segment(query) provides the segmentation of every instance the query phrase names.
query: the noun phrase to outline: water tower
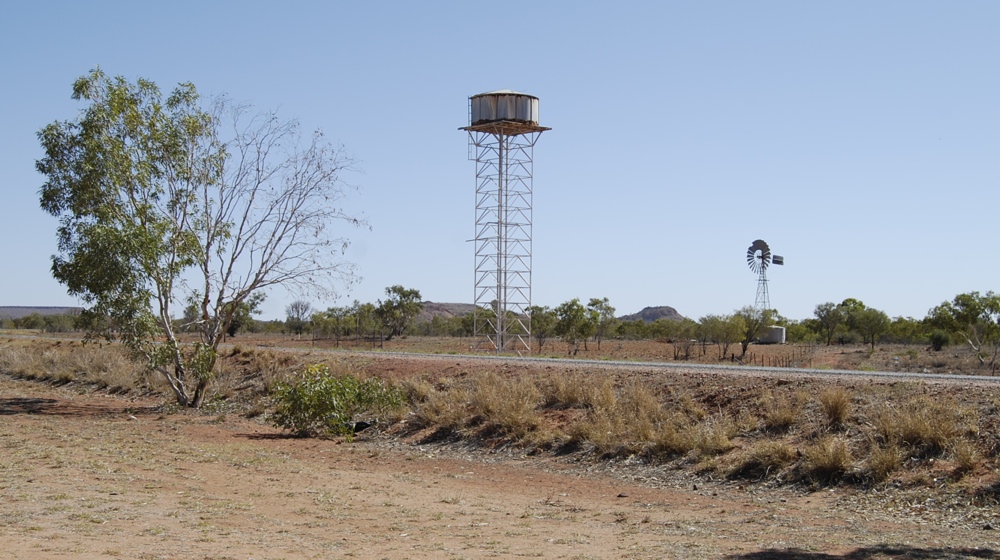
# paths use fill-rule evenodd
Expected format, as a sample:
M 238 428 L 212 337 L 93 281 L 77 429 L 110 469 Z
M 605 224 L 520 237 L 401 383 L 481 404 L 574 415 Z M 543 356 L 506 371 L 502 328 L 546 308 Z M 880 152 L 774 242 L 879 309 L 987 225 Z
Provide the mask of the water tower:
M 527 313 L 531 303 L 533 163 L 533 148 L 542 131 L 551 130 L 538 124 L 539 99 L 534 96 L 507 90 L 499 90 L 472 96 L 469 101 L 469 126 L 461 128 L 469 133 L 469 159 L 476 162 L 475 234 L 472 240 L 475 246 L 474 287 L 474 339 L 478 348 L 500 352 L 530 352 L 530 318 Z

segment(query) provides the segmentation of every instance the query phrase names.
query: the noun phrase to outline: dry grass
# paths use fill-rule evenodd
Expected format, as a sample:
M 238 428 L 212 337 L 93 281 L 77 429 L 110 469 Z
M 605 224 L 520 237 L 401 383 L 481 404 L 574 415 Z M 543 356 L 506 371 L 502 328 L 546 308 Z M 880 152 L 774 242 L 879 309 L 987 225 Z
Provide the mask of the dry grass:
M 574 372 L 567 375 L 555 375 L 543 377 L 539 384 L 544 400 L 544 407 L 559 409 L 564 408 L 598 408 L 611 406 L 615 398 L 615 390 L 612 378 L 606 375 L 591 373 Z
M 419 427 L 431 427 L 449 432 L 457 432 L 466 427 L 470 413 L 470 407 L 471 393 L 467 386 L 456 386 L 453 380 L 445 380 L 440 387 L 436 387 L 424 379 L 417 379 L 403 381 L 403 388 L 412 411 L 412 415 L 415 425 Z
M 669 414 L 664 408 L 654 389 L 646 383 L 635 381 L 626 384 L 615 391 L 609 391 L 610 384 L 603 384 L 585 418 L 570 428 L 570 436 L 574 442 L 592 444 L 599 454 L 616 456 L 641 452 L 645 447 L 650 454 L 671 453 L 681 449 L 685 451 L 691 447 L 679 443 L 678 416 Z
M 448 364 L 445 371 L 422 369 L 399 371 L 372 357 L 354 357 L 349 362 L 352 373 L 380 376 L 403 387 L 408 405 L 400 432 L 434 439 L 442 436 L 490 446 L 510 445 L 589 453 L 593 458 L 630 456 L 651 463 L 671 461 L 679 468 L 692 468 L 696 472 L 720 472 L 734 478 L 796 480 L 835 485 L 845 479 L 881 483 L 892 479 L 915 480 L 913 473 L 950 468 L 949 479 L 967 482 L 997 469 L 997 439 L 987 435 L 997 430 L 987 406 L 981 420 L 975 408 L 921 385 L 904 383 L 876 384 L 870 389 L 852 391 L 835 383 L 779 379 L 753 384 L 701 375 L 687 379 L 622 371 L 583 371 L 569 367 L 530 368 L 477 366 L 467 369 Z M 85 345 L 69 342 L 8 342 L 0 344 L 0 372 L 53 383 L 76 383 L 115 392 L 160 390 L 168 400 L 172 399 L 157 378 L 144 373 L 117 345 Z M 346 367 L 346 358 L 335 354 L 248 349 L 235 346 L 221 357 L 205 410 L 216 415 L 237 409 L 248 417 L 267 413 L 271 388 L 305 362 L 326 361 L 335 372 Z M 908 459 L 946 458 L 946 462 L 914 461 Z M 986 394 L 982 398 L 996 404 L 1000 397 Z M 836 436 L 823 436 L 836 428 Z
M 759 405 L 763 413 L 762 426 L 767 432 L 780 433 L 787 432 L 799 420 L 800 408 L 793 399 L 785 395 L 776 395 L 769 390 L 761 397 Z
M 973 411 L 952 401 L 932 399 L 922 395 L 908 399 L 900 405 L 889 403 L 877 407 L 873 415 L 873 423 L 879 437 L 886 443 L 904 446 L 917 456 L 928 457 L 941 455 L 955 439 L 972 430 L 977 423 Z
M 797 452 L 793 447 L 783 441 L 763 440 L 757 442 L 748 449 L 743 451 L 729 470 L 727 476 L 731 478 L 742 478 L 765 479 L 776 474 L 794 462 L 797 458 Z
M 868 453 L 866 473 L 874 482 L 883 482 L 889 479 L 890 476 L 901 468 L 902 464 L 902 452 L 897 445 L 893 444 L 887 447 L 883 447 L 876 445 L 870 448 Z
M 538 411 L 542 395 L 533 380 L 519 377 L 505 379 L 494 373 L 489 372 L 475 376 L 472 385 L 470 404 L 475 417 L 487 432 L 510 436 L 516 439 L 522 439 L 538 428 L 541 422 L 541 417 Z
M 814 481 L 826 484 L 836 482 L 851 468 L 853 460 L 846 440 L 841 437 L 828 436 L 809 446 L 803 452 L 803 469 L 805 474 Z
M 976 470 L 983 461 L 978 450 L 974 444 L 967 439 L 961 438 L 954 442 L 950 450 L 950 454 L 954 462 L 953 477 L 960 478 L 967 474 Z
M 838 386 L 834 386 L 823 390 L 819 395 L 819 401 L 829 426 L 834 427 L 842 426 L 848 418 L 850 411 L 853 394 L 845 388 Z
M 61 384 L 73 382 L 89 384 L 114 393 L 127 393 L 142 389 L 151 383 L 158 385 L 158 380 L 147 377 L 143 366 L 130 359 L 125 349 L 118 345 L 58 341 L 41 343 L 24 342 L 10 343 L 0 346 L 0 371 L 19 377 Z

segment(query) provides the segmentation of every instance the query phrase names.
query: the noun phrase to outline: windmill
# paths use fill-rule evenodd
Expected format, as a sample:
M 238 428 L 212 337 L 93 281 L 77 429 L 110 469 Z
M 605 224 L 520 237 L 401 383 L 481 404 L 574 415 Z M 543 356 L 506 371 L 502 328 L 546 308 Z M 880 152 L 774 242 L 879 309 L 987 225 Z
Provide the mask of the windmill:
M 770 264 L 783 265 L 783 256 L 772 255 L 769 247 L 765 241 L 759 239 L 754 241 L 747 251 L 747 263 L 751 271 L 758 275 L 758 282 L 755 306 L 755 310 L 762 311 L 770 309 L 769 297 L 767 284 L 766 271 Z

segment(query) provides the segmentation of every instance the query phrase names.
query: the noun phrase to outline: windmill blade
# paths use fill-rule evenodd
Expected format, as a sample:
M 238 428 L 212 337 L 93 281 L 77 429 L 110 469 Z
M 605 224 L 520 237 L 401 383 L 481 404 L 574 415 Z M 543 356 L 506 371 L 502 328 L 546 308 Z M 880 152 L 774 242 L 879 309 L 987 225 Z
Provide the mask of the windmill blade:
M 754 241 L 747 251 L 747 260 L 749 268 L 756 273 L 766 270 L 771 261 L 771 253 L 767 243 L 759 239 Z

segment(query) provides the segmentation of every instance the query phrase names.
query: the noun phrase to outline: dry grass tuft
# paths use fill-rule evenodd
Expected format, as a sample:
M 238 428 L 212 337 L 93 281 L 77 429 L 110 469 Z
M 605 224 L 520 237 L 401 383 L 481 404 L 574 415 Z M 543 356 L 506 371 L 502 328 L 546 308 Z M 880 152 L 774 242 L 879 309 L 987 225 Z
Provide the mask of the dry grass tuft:
M 806 475 L 813 480 L 822 483 L 833 483 L 838 481 L 851 467 L 853 460 L 845 439 L 838 437 L 826 437 L 803 450 L 803 469 Z
M 129 358 L 126 350 L 120 345 L 71 342 L 67 344 L 13 344 L 0 348 L 0 371 L 23 378 L 62 384 L 73 382 L 88 383 L 115 393 L 126 393 L 141 389 L 144 385 L 144 367 Z
M 774 440 L 763 440 L 757 442 L 740 456 L 726 475 L 731 478 L 745 478 L 764 479 L 776 474 L 794 462 L 797 458 L 797 453 L 795 449 L 785 442 Z
M 548 376 L 540 383 L 545 407 L 550 408 L 584 408 L 607 407 L 615 400 L 615 392 L 611 377 L 605 374 L 597 373 L 585 374 L 576 372 L 566 375 L 556 375 Z
M 731 419 L 720 415 L 708 419 L 695 426 L 694 442 L 693 449 L 697 450 L 700 456 L 711 456 L 726 453 L 734 447 L 730 438 L 736 435 L 735 425 Z
M 794 401 L 786 396 L 775 395 L 769 391 L 763 395 L 760 401 L 760 407 L 763 413 L 762 424 L 764 429 L 769 432 L 776 433 L 781 433 L 786 432 L 798 421 L 799 413 L 799 407 Z
M 974 443 L 964 438 L 960 438 L 954 442 L 951 448 L 950 453 L 954 462 L 953 474 L 956 478 L 960 478 L 976 469 L 981 464 L 982 459 Z
M 533 380 L 521 377 L 504 378 L 492 372 L 474 376 L 471 393 L 471 405 L 473 413 L 479 420 L 487 431 L 499 433 L 521 439 L 540 426 L 541 417 L 538 411 L 542 395 Z
M 450 380 L 446 380 L 441 388 L 436 388 L 424 380 L 408 381 L 403 382 L 403 389 L 413 413 L 413 417 L 417 425 L 423 427 L 436 427 L 447 431 L 456 432 L 466 427 L 470 414 L 470 405 L 471 395 L 467 386 L 455 384 Z
M 848 390 L 842 387 L 837 386 L 828 388 L 821 392 L 819 396 L 819 400 L 828 423 L 832 427 L 837 427 L 842 426 L 849 416 L 853 394 Z
M 873 446 L 868 453 L 867 466 L 867 474 L 874 482 L 882 482 L 888 479 L 892 474 L 900 469 L 902 465 L 902 453 L 898 446 L 894 444 L 887 447 Z
M 570 428 L 570 437 L 577 443 L 588 442 L 594 445 L 598 453 L 605 455 L 619 455 L 638 452 L 650 442 L 656 446 L 659 441 L 672 442 L 675 437 L 675 426 L 668 422 L 669 417 L 663 408 L 654 390 L 649 386 L 640 382 L 630 382 L 617 391 L 606 392 L 602 391 L 585 418 Z
M 973 411 L 948 400 L 932 400 L 923 395 L 909 399 L 900 406 L 882 405 L 873 412 L 873 423 L 877 433 L 885 443 L 905 446 L 918 456 L 926 457 L 941 455 L 948 447 L 950 443 L 965 432 L 974 430 L 977 423 Z

